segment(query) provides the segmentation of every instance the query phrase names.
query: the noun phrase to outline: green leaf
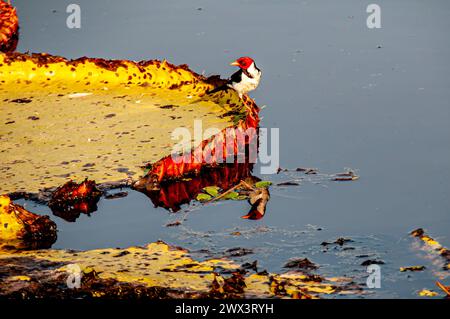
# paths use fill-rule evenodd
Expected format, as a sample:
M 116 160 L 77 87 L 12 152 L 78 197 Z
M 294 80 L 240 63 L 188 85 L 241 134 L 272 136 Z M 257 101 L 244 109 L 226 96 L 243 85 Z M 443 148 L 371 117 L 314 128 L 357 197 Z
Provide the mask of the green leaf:
M 255 187 L 260 188 L 265 188 L 269 187 L 272 183 L 271 181 L 260 181 L 256 183 L 255 182 Z
M 219 194 L 219 187 L 215 186 L 209 186 L 204 188 L 203 187 L 203 191 L 208 194 L 214 197 L 217 197 Z
M 199 201 L 207 201 L 212 199 L 212 197 L 210 195 L 202 193 L 199 193 L 196 198 Z
M 234 192 L 227 193 L 223 198 L 223 199 L 227 199 L 234 200 L 238 198 L 239 196 L 239 194 L 238 193 L 233 191 Z

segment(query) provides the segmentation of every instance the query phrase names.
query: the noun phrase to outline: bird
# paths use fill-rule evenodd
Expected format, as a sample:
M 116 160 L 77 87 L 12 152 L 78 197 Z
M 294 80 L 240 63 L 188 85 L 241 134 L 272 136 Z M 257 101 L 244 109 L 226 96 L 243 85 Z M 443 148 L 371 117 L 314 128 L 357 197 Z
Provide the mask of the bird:
M 229 65 L 236 66 L 240 68 L 238 71 L 231 75 L 230 79 L 226 81 L 226 83 L 208 92 L 210 94 L 215 93 L 222 90 L 226 90 L 230 88 L 236 91 L 241 99 L 249 92 L 256 89 L 260 82 L 262 72 L 256 65 L 253 59 L 247 56 L 239 58 Z

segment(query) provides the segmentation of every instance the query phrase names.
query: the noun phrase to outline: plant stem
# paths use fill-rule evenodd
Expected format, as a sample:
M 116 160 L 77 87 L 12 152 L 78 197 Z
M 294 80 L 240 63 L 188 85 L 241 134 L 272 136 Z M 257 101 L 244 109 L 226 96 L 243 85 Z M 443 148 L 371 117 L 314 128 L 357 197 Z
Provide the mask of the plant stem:
M 213 201 L 218 200 L 221 198 L 222 198 L 239 187 L 240 185 L 241 187 L 242 182 L 242 180 L 240 183 L 229 189 L 223 193 L 218 196 L 213 198 L 203 204 L 207 204 Z

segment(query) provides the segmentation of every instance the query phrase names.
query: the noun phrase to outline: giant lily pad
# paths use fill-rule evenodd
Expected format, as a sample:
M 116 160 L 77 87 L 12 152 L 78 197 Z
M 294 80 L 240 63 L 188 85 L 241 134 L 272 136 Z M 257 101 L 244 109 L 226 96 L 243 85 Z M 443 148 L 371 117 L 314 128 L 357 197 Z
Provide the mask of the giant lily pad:
M 47 216 L 40 216 L 28 211 L 23 207 L 12 202 L 8 196 L 0 195 L 0 249 L 7 248 L 23 249 L 28 248 L 49 248 L 56 240 L 57 235 L 56 224 Z
M 100 183 L 134 180 L 143 175 L 142 166 L 156 161 L 170 154 L 177 141 L 171 138 L 172 131 L 178 127 L 187 127 L 193 135 L 194 120 L 202 120 L 203 129 L 214 127 L 220 130 L 232 125 L 246 114 L 245 104 L 232 89 L 213 95 L 204 94 L 213 87 L 211 82 L 218 78 L 206 78 L 191 71 L 185 66 L 175 66 L 164 61 L 151 61 L 139 62 L 82 58 L 72 61 L 59 57 L 42 54 L 27 55 L 16 53 L 8 53 L 0 55 L 0 175 L 2 179 L 0 194 L 16 192 L 37 193 L 41 190 L 59 186 L 70 180 L 82 181 L 86 177 Z

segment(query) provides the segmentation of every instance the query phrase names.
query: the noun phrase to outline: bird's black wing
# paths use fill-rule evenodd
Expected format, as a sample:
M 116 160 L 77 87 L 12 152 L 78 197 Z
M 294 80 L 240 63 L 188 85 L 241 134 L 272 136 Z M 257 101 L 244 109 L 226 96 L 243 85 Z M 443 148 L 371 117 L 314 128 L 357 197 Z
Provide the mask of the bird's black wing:
M 233 74 L 232 74 L 230 78 L 230 82 L 238 83 L 241 82 L 242 78 L 242 74 L 243 72 L 241 69 L 239 70 Z
M 230 89 L 229 84 L 233 83 L 237 83 L 241 82 L 242 78 L 242 70 L 238 70 L 238 71 L 231 75 L 230 79 L 224 84 L 217 87 L 207 93 L 208 94 L 212 94 L 221 91 Z

